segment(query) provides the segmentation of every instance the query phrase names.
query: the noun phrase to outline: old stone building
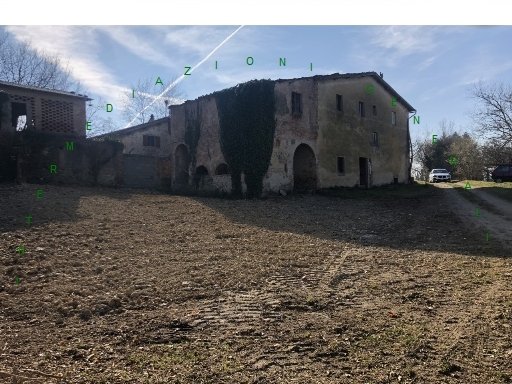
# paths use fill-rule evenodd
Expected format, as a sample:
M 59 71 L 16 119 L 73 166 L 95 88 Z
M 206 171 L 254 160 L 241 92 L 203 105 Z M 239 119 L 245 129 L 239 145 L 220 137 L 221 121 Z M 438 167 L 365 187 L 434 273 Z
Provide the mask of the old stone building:
M 161 188 L 170 188 L 170 169 L 171 165 L 170 158 L 171 149 L 170 134 L 170 120 L 168 116 L 160 119 L 153 119 L 145 123 L 108 133 L 100 135 L 94 137 L 95 140 L 102 139 L 108 139 L 120 142 L 124 145 L 123 153 L 124 185 L 130 187 Z
M 4 100 L 1 107 L 1 114 L 0 129 L 4 131 L 21 131 L 28 128 L 40 132 L 62 134 L 78 137 L 86 137 L 86 102 L 90 100 L 87 96 L 70 92 L 46 89 L 37 87 L 20 85 L 8 82 L 0 81 L 0 92 L 7 95 L 9 100 Z
M 375 72 L 339 74 L 271 81 L 272 109 L 273 121 L 267 119 L 267 124 L 272 125 L 269 157 L 262 181 L 263 192 L 277 191 L 308 190 L 341 186 L 351 187 L 356 186 L 368 187 L 393 183 L 408 183 L 410 176 L 410 157 L 409 114 L 415 112 L 414 108 Z M 237 104 L 236 96 L 223 95 L 220 91 L 171 108 L 171 149 L 173 186 L 187 185 L 199 189 L 230 191 L 234 179 L 232 173 L 233 163 L 242 170 L 242 188 L 247 188 L 247 175 L 251 173 L 251 164 L 258 164 L 247 153 L 254 152 L 249 142 L 258 137 L 251 134 L 251 130 L 260 129 L 258 125 L 252 126 L 252 120 L 259 120 L 260 112 L 250 115 L 250 111 L 268 98 L 247 98 Z M 248 131 L 241 122 L 238 127 L 243 134 L 238 139 L 245 151 L 237 153 L 226 138 L 226 126 L 233 120 L 245 113 L 251 120 L 242 120 L 251 126 Z M 244 112 L 235 116 L 229 109 L 237 108 Z M 230 108 L 226 108 L 219 104 L 223 100 L 228 100 Z M 242 87 L 245 83 L 234 88 L 233 95 L 237 94 L 237 87 Z M 236 135 L 238 131 L 232 129 L 230 135 Z M 239 95 L 244 95 L 241 88 Z

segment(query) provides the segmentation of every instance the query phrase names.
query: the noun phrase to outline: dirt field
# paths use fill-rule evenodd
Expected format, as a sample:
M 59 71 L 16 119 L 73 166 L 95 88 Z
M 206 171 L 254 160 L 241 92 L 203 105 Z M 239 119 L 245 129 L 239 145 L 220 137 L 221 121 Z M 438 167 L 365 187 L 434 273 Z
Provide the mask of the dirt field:
M 276 197 L 265 200 L 242 201 L 173 196 L 136 191 L 10 184 L 0 186 L 0 382 L 95 383 L 512 383 L 512 265 L 510 243 L 485 238 L 484 230 L 452 213 L 444 191 L 430 186 L 414 186 L 367 191 L 331 192 L 325 195 Z M 43 198 L 36 198 L 37 188 L 45 189 Z M 33 222 L 27 225 L 25 216 L 31 214 Z

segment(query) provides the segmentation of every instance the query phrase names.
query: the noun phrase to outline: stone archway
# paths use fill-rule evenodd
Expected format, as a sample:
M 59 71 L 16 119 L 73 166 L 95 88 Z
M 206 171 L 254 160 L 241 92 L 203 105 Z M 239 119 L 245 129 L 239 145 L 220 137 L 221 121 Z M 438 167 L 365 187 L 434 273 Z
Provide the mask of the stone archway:
M 189 166 L 190 160 L 188 150 L 184 144 L 180 144 L 176 149 L 175 156 L 175 180 L 176 184 L 181 185 L 187 185 L 189 178 Z
M 315 155 L 311 147 L 306 144 L 300 144 L 296 149 L 294 154 L 293 161 L 294 190 L 299 191 L 305 191 L 316 190 L 317 186 L 317 181 L 316 160 Z
M 228 175 L 230 174 L 229 167 L 226 163 L 220 163 L 217 167 L 215 171 L 215 175 Z
M 207 169 L 205 166 L 201 165 L 196 168 L 194 176 L 194 185 L 196 189 L 204 188 L 209 174 Z

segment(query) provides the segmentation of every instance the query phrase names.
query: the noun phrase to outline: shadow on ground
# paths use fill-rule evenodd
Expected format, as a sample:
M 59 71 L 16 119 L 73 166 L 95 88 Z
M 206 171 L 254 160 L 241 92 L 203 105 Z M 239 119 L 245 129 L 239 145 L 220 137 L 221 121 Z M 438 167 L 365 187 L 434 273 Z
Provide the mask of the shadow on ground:
M 123 200 L 131 199 L 132 194 L 139 191 L 122 189 L 99 187 L 61 187 L 45 184 L 32 184 L 0 183 L 0 233 L 9 232 L 18 229 L 28 229 L 54 222 L 75 221 L 81 217 L 77 212 L 81 197 L 105 195 L 111 198 Z
M 348 242 L 362 245 L 388 247 L 402 250 L 406 249 L 445 252 L 482 256 L 505 256 L 506 252 L 501 243 L 486 241 L 482 231 L 465 222 L 452 212 L 442 191 L 430 185 L 420 184 L 382 187 L 367 190 L 349 189 L 339 189 L 327 190 L 315 195 L 292 195 L 285 197 L 274 197 L 264 200 L 224 200 L 212 198 L 195 198 L 201 203 L 217 211 L 236 223 L 255 226 L 278 232 L 287 232 L 330 240 Z

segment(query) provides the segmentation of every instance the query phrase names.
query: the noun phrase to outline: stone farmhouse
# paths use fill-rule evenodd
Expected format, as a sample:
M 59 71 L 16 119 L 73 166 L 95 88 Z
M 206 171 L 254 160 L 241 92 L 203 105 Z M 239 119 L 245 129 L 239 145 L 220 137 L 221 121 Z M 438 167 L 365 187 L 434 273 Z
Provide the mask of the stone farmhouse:
M 267 93 L 254 93 L 255 97 L 244 91 L 246 83 L 190 101 L 170 107 L 171 122 L 170 139 L 171 173 L 173 189 L 185 186 L 201 190 L 231 191 L 240 175 L 242 190 L 246 191 L 261 174 L 261 189 L 262 193 L 298 190 L 312 190 L 334 187 L 368 187 L 396 183 L 409 183 L 411 170 L 409 122 L 415 109 L 375 72 L 324 75 L 303 78 L 268 81 Z M 259 141 L 261 136 L 268 137 L 268 143 Z M 238 135 L 238 145 L 229 138 Z M 266 148 L 259 154 L 258 145 Z M 260 103 L 266 105 L 265 109 L 259 108 Z

